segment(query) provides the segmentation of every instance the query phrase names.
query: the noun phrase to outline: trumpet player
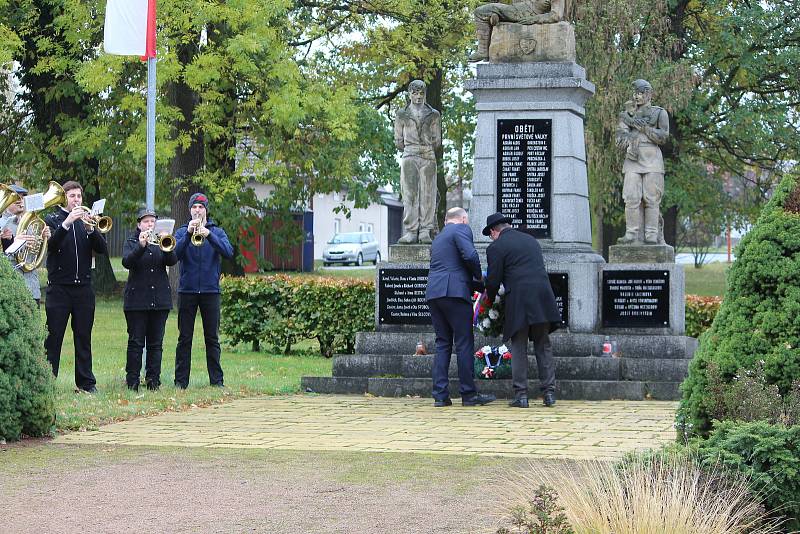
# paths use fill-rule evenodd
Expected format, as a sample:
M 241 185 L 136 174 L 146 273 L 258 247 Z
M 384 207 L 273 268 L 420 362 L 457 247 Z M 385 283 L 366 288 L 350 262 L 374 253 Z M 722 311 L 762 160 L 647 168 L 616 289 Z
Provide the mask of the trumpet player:
M 180 263 L 178 318 L 179 337 L 176 349 L 175 386 L 181 389 L 187 388 L 189 383 L 191 359 L 191 349 L 195 320 L 198 308 L 201 315 L 205 340 L 207 368 L 211 385 L 223 387 L 223 373 L 220 361 L 220 347 L 218 337 L 220 314 L 220 288 L 221 258 L 233 258 L 233 249 L 224 230 L 208 216 L 209 198 L 202 193 L 194 193 L 189 199 L 190 221 L 175 232 L 176 245 L 175 252 Z M 191 239 L 196 235 L 203 239 Z
M 142 362 L 142 352 L 146 345 L 147 351 L 145 382 L 148 390 L 159 390 L 161 379 L 162 345 L 168 314 L 172 308 L 171 289 L 166 267 L 177 264 L 177 257 L 173 251 L 164 251 L 155 243 L 152 235 L 157 217 L 153 211 L 143 209 L 138 212 L 136 229 L 126 241 L 123 248 L 122 265 L 129 270 L 128 280 L 125 287 L 123 307 L 127 324 L 128 337 L 126 367 L 126 382 L 129 389 L 138 391 Z
M 17 228 L 20 218 L 25 211 L 22 198 L 29 193 L 25 188 L 13 184 L 8 187 L 20 197 L 18 201 L 10 205 L 0 219 L 0 238 L 2 238 L 2 247 L 4 251 L 13 244 L 14 240 L 18 238 L 23 239 L 28 242 L 34 241 L 38 237 L 30 235 L 17 235 Z M 27 286 L 38 306 L 40 305 L 41 297 L 41 291 L 38 270 L 34 270 L 21 273 Z M 41 237 L 44 239 L 49 239 L 50 235 L 49 227 L 44 229 Z M 10 257 L 10 262 L 15 263 L 14 258 Z
M 54 375 L 58 376 L 61 349 L 64 335 L 70 316 L 74 340 L 75 358 L 75 382 L 78 390 L 89 393 L 96 393 L 96 380 L 92 370 L 92 356 L 91 339 L 95 308 L 95 294 L 91 284 L 92 253 L 107 254 L 107 246 L 104 236 L 91 225 L 84 222 L 87 217 L 86 211 L 81 209 L 83 188 L 78 182 L 68 181 L 62 185 L 66 199 L 66 208 L 60 207 L 46 217 L 45 221 L 51 231 L 46 262 L 48 274 L 48 285 L 45 303 L 48 333 L 45 343 L 48 360 L 52 367 Z

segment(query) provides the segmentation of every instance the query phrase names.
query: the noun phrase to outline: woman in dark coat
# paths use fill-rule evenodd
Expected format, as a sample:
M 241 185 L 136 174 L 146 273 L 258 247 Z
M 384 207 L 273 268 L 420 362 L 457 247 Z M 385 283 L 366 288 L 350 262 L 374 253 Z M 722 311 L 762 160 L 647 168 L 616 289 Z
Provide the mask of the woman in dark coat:
M 122 265 L 130 271 L 124 293 L 124 312 L 126 317 L 128 333 L 126 372 L 126 382 L 129 389 L 138 391 L 142 361 L 142 350 L 146 345 L 147 351 L 145 381 L 148 389 L 157 390 L 160 384 L 162 345 L 167 317 L 172 306 L 171 291 L 166 267 L 177 264 L 177 257 L 174 252 L 163 252 L 158 245 L 148 243 L 149 231 L 155 226 L 156 216 L 152 211 L 140 210 L 137 219 L 137 228 L 124 243 Z

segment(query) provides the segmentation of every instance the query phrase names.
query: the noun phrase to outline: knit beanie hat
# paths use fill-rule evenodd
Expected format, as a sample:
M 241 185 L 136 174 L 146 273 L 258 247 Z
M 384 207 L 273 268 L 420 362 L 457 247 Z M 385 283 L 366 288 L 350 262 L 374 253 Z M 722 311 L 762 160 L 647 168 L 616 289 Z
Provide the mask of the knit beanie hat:
M 208 211 L 208 197 L 203 193 L 198 192 L 192 195 L 189 200 L 189 210 L 195 204 L 202 204 Z

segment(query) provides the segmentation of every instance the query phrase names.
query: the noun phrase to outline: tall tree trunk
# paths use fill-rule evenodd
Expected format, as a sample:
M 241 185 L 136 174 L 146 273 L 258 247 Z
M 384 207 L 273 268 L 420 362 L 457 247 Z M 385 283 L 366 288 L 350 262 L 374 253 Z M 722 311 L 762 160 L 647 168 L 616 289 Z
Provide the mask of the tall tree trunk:
M 195 109 L 199 102 L 199 95 L 188 86 L 184 81 L 180 80 L 169 84 L 166 89 L 166 99 L 169 104 L 178 108 L 181 113 L 180 119 L 172 125 L 176 131 L 189 132 L 191 142 L 185 149 L 179 146 L 169 165 L 169 174 L 172 185 L 173 195 L 171 206 L 171 216 L 176 220 L 176 226 L 182 225 L 189 217 L 189 210 L 188 201 L 192 194 L 201 188 L 194 178 L 203 167 L 204 161 L 204 145 L 201 132 L 196 129 L 193 123 Z M 198 39 L 193 42 L 181 45 L 177 53 L 180 64 L 185 66 L 189 64 L 198 52 Z M 179 270 L 176 266 L 171 268 L 169 273 L 174 301 L 177 296 Z

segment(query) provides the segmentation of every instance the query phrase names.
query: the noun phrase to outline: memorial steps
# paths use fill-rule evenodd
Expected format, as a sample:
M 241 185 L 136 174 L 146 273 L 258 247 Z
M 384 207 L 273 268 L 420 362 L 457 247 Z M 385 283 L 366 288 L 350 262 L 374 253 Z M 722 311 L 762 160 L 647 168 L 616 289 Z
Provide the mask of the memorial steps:
M 687 374 L 689 364 L 698 342 L 692 337 L 666 335 L 660 336 L 622 335 L 614 336 L 620 357 L 599 357 L 605 335 L 556 333 L 550 335 L 556 362 L 557 397 L 563 399 L 602 400 L 675 400 L 680 398 L 679 385 Z M 302 388 L 318 393 L 353 394 L 369 394 L 388 397 L 415 396 L 429 397 L 431 393 L 431 371 L 433 355 L 414 355 L 418 341 L 424 343 L 430 352 L 434 350 L 434 334 L 429 332 L 362 332 L 357 335 L 356 354 L 335 356 L 331 377 L 303 377 Z M 479 390 L 506 399 L 512 395 L 511 381 L 478 379 Z M 533 343 L 528 346 L 530 392 L 532 397 L 538 392 L 537 371 Z M 453 354 L 450 368 L 451 384 L 450 389 L 452 397 L 458 397 L 457 371 Z M 499 340 L 476 336 L 476 348 L 486 344 L 497 345 Z

